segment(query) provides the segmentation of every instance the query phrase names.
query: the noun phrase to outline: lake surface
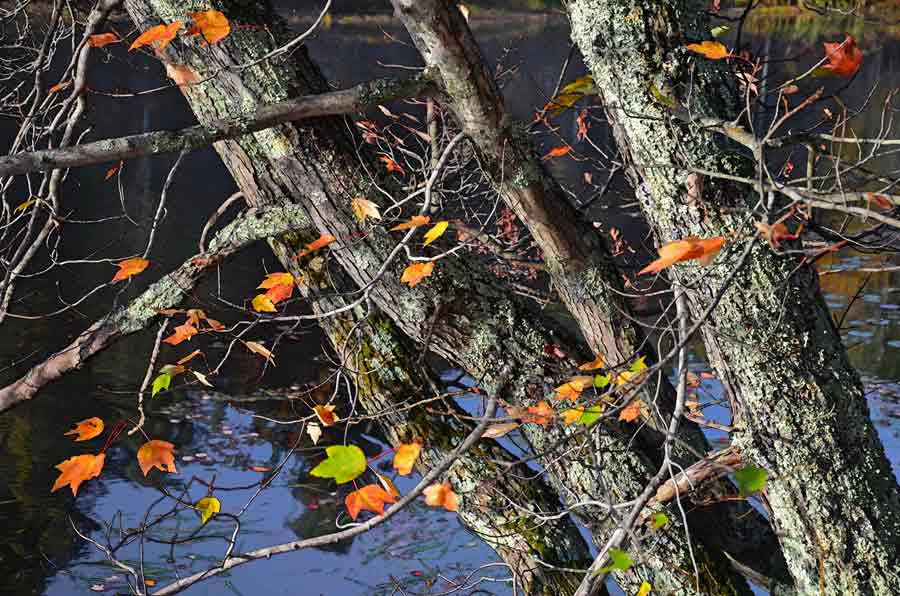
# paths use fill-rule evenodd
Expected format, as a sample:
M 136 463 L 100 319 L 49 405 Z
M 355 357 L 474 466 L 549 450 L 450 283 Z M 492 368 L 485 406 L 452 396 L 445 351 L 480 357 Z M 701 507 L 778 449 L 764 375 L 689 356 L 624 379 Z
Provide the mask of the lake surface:
M 45 389 L 37 399 L 0 417 L 0 593 L 64 596 L 94 591 L 109 594 L 127 590 L 122 572 L 109 566 L 100 552 L 73 535 L 72 524 L 99 537 L 106 523 L 135 527 L 158 492 L 152 488 L 162 481 L 172 491 L 186 490 L 193 501 L 206 495 L 206 488 L 191 478 L 215 481 L 224 511 L 237 511 L 255 490 L 223 490 L 257 483 L 287 456 L 285 470 L 255 502 L 240 534 L 238 551 L 331 532 L 341 505 L 329 485 L 309 478 L 311 445 L 293 426 L 273 423 L 306 415 L 309 410 L 283 403 L 231 403 L 214 393 L 178 388 L 156 397 L 150 406 L 147 434 L 176 444 L 178 475 L 151 474 L 146 480 L 135 462 L 136 439 L 120 440 L 109 450 L 103 476 L 83 485 L 76 501 L 67 489 L 49 494 L 58 473 L 52 466 L 85 449 L 62 435 L 78 420 L 97 415 L 108 423 L 134 416 L 135 392 L 145 372 L 155 329 L 118 341 L 80 371 Z M 353 541 L 332 548 L 308 550 L 249 565 L 192 587 L 190 594 L 393 594 L 398 586 L 411 593 L 447 590 L 479 566 L 497 561 L 493 553 L 458 523 L 456 516 L 415 504 L 391 522 Z M 124 300 L 195 252 L 198 230 L 235 185 L 214 153 L 209 150 L 192 153 L 175 179 L 167 219 L 154 248 L 151 268 L 121 296 L 109 294 L 55 319 L 5 323 L 0 341 L 0 382 L 7 383 L 34 362 L 67 343 L 117 300 Z M 852 360 L 865 377 L 874 419 L 897 473 L 900 461 L 900 272 L 865 274 L 853 270 L 892 263 L 884 256 L 848 255 L 822 263 L 822 271 L 849 269 L 822 276 L 823 291 L 837 318 L 844 319 L 843 332 Z M 514 116 L 527 120 L 550 97 L 570 48 L 564 21 L 546 14 L 474 20 L 476 32 L 489 61 L 519 67 L 505 79 L 504 91 Z M 399 27 L 384 15 L 369 22 L 337 17 L 310 44 L 311 53 L 338 88 L 397 71 L 382 65 L 417 65 L 415 52 L 385 35 L 402 36 Z M 279 348 L 278 367 L 263 369 L 260 357 L 238 353 L 216 380 L 217 390 L 241 397 L 262 386 L 317 386 L 328 374 L 320 335 L 313 326 L 294 332 Z M 194 118 L 176 90 L 135 98 L 91 97 L 92 138 L 191 125 Z M 224 304 L 207 298 L 218 285 L 224 298 L 238 302 L 251 295 L 264 270 L 277 270 L 277 264 L 262 245 L 243 252 L 198 290 L 196 305 L 226 323 L 237 318 Z M 862 71 L 843 98 L 860 104 L 872 83 L 880 84 L 876 99 L 900 85 L 900 43 L 867 29 L 856 35 L 867 56 Z M 52 279 L 21 285 L 13 313 L 43 312 L 56 307 L 58 295 L 70 298 L 113 275 L 112 265 L 68 268 Z M 142 250 L 147 232 L 124 221 L 103 226 L 71 226 L 59 247 L 62 258 L 74 258 L 95 251 L 124 256 Z M 150 218 L 173 156 L 128 161 L 122 173 L 129 215 L 138 220 Z M 95 69 L 91 87 L 104 91 L 152 89 L 165 81 L 158 63 L 113 52 Z M 108 165 L 75 172 L 66 187 L 65 199 L 81 218 L 99 217 L 120 211 L 116 183 L 103 181 Z M 754 42 L 809 65 L 821 55 L 820 41 L 836 39 L 831 32 L 775 23 L 759 26 L 778 32 L 769 39 L 756 30 Z M 204 530 L 205 540 L 177 549 L 180 576 L 210 566 L 223 551 L 230 525 L 213 521 Z M 144 553 L 146 576 L 163 585 L 174 577 L 167 547 L 149 542 Z M 553 163 L 554 171 L 577 192 L 582 166 L 564 158 Z M 372 457 L 386 448 L 377 435 L 362 434 L 352 439 Z M 200 524 L 196 516 L 186 514 L 161 530 L 190 532 Z M 509 584 L 489 582 L 478 585 L 479 593 L 510 594 Z M 195 343 L 212 357 L 222 354 L 225 346 L 199 338 Z M 715 379 L 704 379 L 701 397 L 714 400 L 720 391 Z M 636 219 L 617 210 L 615 224 L 633 234 Z M 565 78 L 568 82 L 584 72 L 576 57 Z M 170 361 L 185 353 L 164 346 L 161 361 Z M 564 115 L 557 123 L 565 130 L 574 130 L 574 115 Z M 870 135 L 879 122 L 873 117 L 856 133 Z M 306 12 L 287 12 L 299 29 Z M 706 365 L 695 355 L 691 369 L 703 373 Z M 399 479 L 401 492 L 412 486 L 416 479 Z M 900 164 L 882 160 L 884 171 L 894 171 Z M 556 143 L 539 137 L 544 149 Z M 485 575 L 504 576 L 487 568 Z

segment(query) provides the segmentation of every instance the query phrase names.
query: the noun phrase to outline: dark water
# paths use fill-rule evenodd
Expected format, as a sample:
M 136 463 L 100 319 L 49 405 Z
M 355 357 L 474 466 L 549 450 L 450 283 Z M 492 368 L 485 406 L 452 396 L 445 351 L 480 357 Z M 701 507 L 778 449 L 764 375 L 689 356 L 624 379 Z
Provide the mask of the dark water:
M 57 473 L 52 466 L 74 454 L 89 452 L 101 439 L 77 445 L 62 435 L 78 420 L 97 415 L 109 424 L 134 416 L 135 392 L 144 374 L 153 340 L 153 330 L 119 341 L 80 370 L 42 392 L 37 399 L 0 417 L 0 593 L 57 595 L 125 591 L 124 574 L 73 533 L 72 524 L 98 538 L 107 524 L 136 526 L 158 493 L 153 487 L 164 481 L 170 490 L 182 490 L 194 477 L 215 480 L 224 511 L 236 511 L 254 491 L 221 489 L 257 483 L 265 474 L 251 468 L 274 468 L 297 442 L 296 427 L 272 423 L 308 414 L 287 405 L 227 403 L 214 394 L 180 388 L 156 397 L 149 406 L 148 435 L 176 444 L 179 474 L 166 477 L 154 471 L 146 480 L 135 463 L 138 439 L 119 440 L 109 451 L 103 476 L 83 485 L 76 501 L 67 490 L 49 494 Z M 256 562 L 191 588 L 195 594 L 390 594 L 398 584 L 411 593 L 444 590 L 477 567 L 497 560 L 493 553 L 460 526 L 455 516 L 415 505 L 391 522 L 349 543 Z M 6 323 L 0 343 L 0 379 L 4 384 L 27 369 L 27 365 L 68 342 L 115 301 L 128 300 L 153 279 L 195 252 L 198 230 L 223 199 L 236 189 L 212 150 L 193 152 L 175 179 L 167 217 L 151 255 L 152 267 L 122 295 L 107 294 L 55 319 Z M 897 471 L 900 465 L 900 272 L 863 275 L 852 271 L 822 276 L 823 289 L 837 317 L 844 317 L 844 333 L 854 362 L 866 377 L 874 418 Z M 549 98 L 569 49 L 566 27 L 558 18 L 475 21 L 477 35 L 490 62 L 518 68 L 503 83 L 508 105 L 517 118 L 526 119 Z M 312 447 L 304 437 L 279 478 L 254 503 L 240 535 L 238 551 L 334 531 L 339 504 L 328 483 L 314 482 L 307 475 Z M 402 32 L 390 21 L 364 24 L 336 19 L 310 45 L 312 54 L 337 87 L 397 71 L 380 65 L 417 65 L 416 55 L 408 46 L 390 41 L 383 31 L 399 37 Z M 93 251 L 119 256 L 141 252 L 163 180 L 174 157 L 160 157 L 127 162 L 122 177 L 129 215 L 143 225 L 136 230 L 131 222 L 69 227 L 59 248 L 62 258 L 78 258 Z M 278 349 L 278 366 L 265 368 L 258 357 L 238 352 L 215 382 L 219 390 L 240 396 L 261 385 L 317 385 L 327 372 L 318 331 L 310 327 L 293 332 Z M 177 92 L 167 91 L 138 98 L 92 97 L 88 120 L 94 127 L 90 139 L 190 125 L 194 118 Z M 237 302 L 251 295 L 264 270 L 278 270 L 272 258 L 262 246 L 245 251 L 196 292 L 194 304 L 227 323 L 237 316 L 213 297 L 219 287 L 224 298 Z M 168 548 L 148 542 L 144 552 L 145 575 L 163 585 L 174 577 L 208 567 L 222 554 L 230 525 L 213 521 L 204 531 L 205 539 L 177 549 L 178 568 L 168 564 Z M 115 272 L 111 265 L 70 266 L 55 279 L 22 285 L 14 312 L 24 314 L 56 308 L 58 294 L 70 299 Z M 869 53 L 857 81 L 842 97 L 858 104 L 871 84 L 879 82 L 878 98 L 900 85 L 899 43 L 864 31 L 858 38 Z M 108 165 L 80 170 L 66 183 L 65 200 L 81 218 L 99 217 L 120 211 L 116 183 L 102 181 Z M 159 64 L 114 53 L 96 69 L 92 87 L 106 92 L 155 88 L 164 81 Z M 780 26 L 772 50 L 812 63 L 820 54 L 817 33 Z M 225 346 L 197 337 L 190 349 L 163 347 L 161 362 L 172 362 L 195 347 L 219 356 Z M 883 265 L 886 259 L 853 254 L 825 264 L 822 269 Z M 580 164 L 563 158 L 551 166 L 579 194 Z M 187 512 L 157 532 L 192 531 L 200 522 Z M 384 448 L 376 435 L 363 434 L 353 439 L 373 457 Z M 715 379 L 706 379 L 700 396 L 713 400 L 720 392 Z M 571 139 L 574 117 L 568 114 L 559 119 L 564 134 Z M 874 118 L 859 123 L 858 135 L 871 134 L 878 123 Z M 488 593 L 510 593 L 506 583 L 481 584 Z M 193 501 L 205 495 L 205 488 L 194 481 L 188 493 Z M 576 58 L 565 80 L 582 74 Z M 617 225 L 627 228 L 633 221 L 620 213 Z M 131 548 L 126 562 L 136 565 L 137 549 Z M 706 365 L 695 357 L 693 368 L 701 373 Z M 397 480 L 402 492 L 415 480 Z M 537 139 L 545 148 L 556 144 L 552 139 Z M 900 165 L 884 159 L 885 172 Z

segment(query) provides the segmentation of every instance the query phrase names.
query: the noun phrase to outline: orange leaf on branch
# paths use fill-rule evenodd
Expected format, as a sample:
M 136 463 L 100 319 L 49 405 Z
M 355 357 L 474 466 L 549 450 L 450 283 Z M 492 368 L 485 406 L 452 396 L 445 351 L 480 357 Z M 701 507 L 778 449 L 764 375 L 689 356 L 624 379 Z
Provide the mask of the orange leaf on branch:
M 397 470 L 399 474 L 405 476 L 411 474 L 415 463 L 419 456 L 421 451 L 421 444 L 414 442 L 407 444 L 401 444 L 397 449 L 393 461 L 393 467 Z
M 566 155 L 572 151 L 572 147 L 567 145 L 553 148 L 547 154 L 542 157 L 542 160 L 547 160 L 549 159 L 561 157 Z
M 276 309 L 271 299 L 265 294 L 258 294 L 252 299 L 251 304 L 252 308 L 257 312 L 276 312 Z
M 287 299 L 292 295 L 294 286 L 292 283 L 287 285 L 279 285 L 271 288 L 266 291 L 265 296 L 274 304 L 276 304 Z
M 197 334 L 198 330 L 192 325 L 189 320 L 182 325 L 175 327 L 173 334 L 163 340 L 163 342 L 173 346 L 179 344 Z
M 141 34 L 132 44 L 129 48 L 129 52 L 147 45 L 154 45 L 158 51 L 164 49 L 175 37 L 183 25 L 183 21 L 177 20 L 168 25 L 159 25 L 152 28 Z
M 337 423 L 340 419 L 338 415 L 334 413 L 335 407 L 334 405 L 318 405 L 313 408 L 314 412 L 323 425 L 327 427 L 332 426 Z
M 162 471 L 170 473 L 177 473 L 173 453 L 174 445 L 168 442 L 160 440 L 151 440 L 140 447 L 137 453 L 137 459 L 140 467 L 145 477 L 146 477 L 151 469 L 156 468 Z
M 189 13 L 189 16 L 194 20 L 195 24 L 187 31 L 191 35 L 195 35 L 202 34 L 205 40 L 209 44 L 214 44 L 229 35 L 231 30 L 229 21 L 223 13 L 217 10 L 208 10 L 206 11 Z
M 95 48 L 102 47 L 115 43 L 118 43 L 122 41 L 115 33 L 103 33 L 101 34 L 95 34 L 90 36 L 88 42 L 90 46 Z
M 594 384 L 594 377 L 590 376 L 577 376 L 571 378 L 565 383 L 555 388 L 556 394 L 556 399 L 561 400 L 565 399 L 574 400 L 578 398 L 583 391 Z
M 253 341 L 246 341 L 242 343 L 252 352 L 259 354 L 265 358 L 275 366 L 275 362 L 273 353 L 261 344 L 257 342 Z
M 104 424 L 101 418 L 96 417 L 92 417 L 77 423 L 73 429 L 65 433 L 65 436 L 72 435 L 77 435 L 75 441 L 77 442 L 89 440 L 101 434 L 104 429 Z
M 390 229 L 390 231 L 400 231 L 409 229 L 424 225 L 427 225 L 430 221 L 430 217 L 417 215 L 412 217 L 409 221 L 399 224 Z
M 646 273 L 656 273 L 676 263 L 697 258 L 703 265 L 710 264 L 725 243 L 725 239 L 722 235 L 710 238 L 702 239 L 695 237 L 691 237 L 668 243 L 659 248 L 659 258 L 640 271 L 637 275 L 642 275 Z
M 523 422 L 530 422 L 544 426 L 548 424 L 556 414 L 554 409 L 545 401 L 541 401 L 535 406 L 529 406 L 527 409 L 528 413 L 522 417 Z
M 847 36 L 843 43 L 824 43 L 826 54 L 829 64 L 824 65 L 814 73 L 820 76 L 829 74 L 835 76 L 852 76 L 857 72 L 861 65 L 863 57 L 862 53 L 856 44 L 853 36 Z
M 381 515 L 384 513 L 384 504 L 391 504 L 396 502 L 395 497 L 390 493 L 380 486 L 375 484 L 369 484 L 347 495 L 345 502 L 350 516 L 355 521 L 362 510 L 369 511 Z
M 704 41 L 699 43 L 692 43 L 685 46 L 688 50 L 699 54 L 711 60 L 722 60 L 730 55 L 725 45 L 717 41 Z
M 293 274 L 286 272 L 278 272 L 274 273 L 268 274 L 264 279 L 257 287 L 257 289 L 269 289 L 281 285 L 292 285 L 294 281 Z
M 72 457 L 55 466 L 61 473 L 50 492 L 54 492 L 67 485 L 71 488 L 73 496 L 77 496 L 77 491 L 81 483 L 99 476 L 102 471 L 105 461 L 105 454 L 101 453 L 96 455 L 87 454 Z
M 426 277 L 430 276 L 434 267 L 434 262 L 426 262 L 424 263 L 414 263 L 408 266 L 404 271 L 401 277 L 401 282 L 406 283 L 411 287 L 413 287 Z
M 119 269 L 111 281 L 115 282 L 127 279 L 144 271 L 149 265 L 149 261 L 140 257 L 136 257 L 117 263 Z
M 388 172 L 394 172 L 404 176 L 406 175 L 405 171 L 394 159 L 387 155 L 383 154 L 378 157 L 379 161 L 383 162 Z
M 336 241 L 334 236 L 327 234 L 322 234 L 318 239 L 306 245 L 305 249 L 298 253 L 298 257 L 303 257 L 324 247 Z
M 451 485 L 447 482 L 434 484 L 424 489 L 423 493 L 426 499 L 426 504 L 433 507 L 442 507 L 449 511 L 458 511 L 458 497 L 453 491 Z

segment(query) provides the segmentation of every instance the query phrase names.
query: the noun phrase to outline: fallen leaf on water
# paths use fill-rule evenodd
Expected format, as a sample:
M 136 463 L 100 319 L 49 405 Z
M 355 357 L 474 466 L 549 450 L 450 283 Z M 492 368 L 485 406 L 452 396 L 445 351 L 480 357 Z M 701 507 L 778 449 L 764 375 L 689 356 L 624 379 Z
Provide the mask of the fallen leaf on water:
M 258 294 L 253 299 L 251 303 L 254 310 L 258 312 L 277 312 L 272 300 L 265 294 Z
M 268 360 L 274 367 L 275 362 L 273 353 L 259 343 L 254 341 L 247 341 L 243 342 L 248 349 L 253 352 L 259 354 Z
M 205 497 L 199 500 L 194 506 L 195 509 L 200 512 L 201 518 L 201 525 L 204 525 L 214 516 L 221 511 L 221 502 L 215 497 L 209 496 L 211 497 Z
M 99 476 L 102 471 L 105 461 L 105 454 L 101 453 L 96 455 L 87 454 L 72 457 L 54 466 L 61 472 L 50 492 L 54 492 L 67 485 L 71 488 L 73 496 L 77 496 L 77 491 L 81 483 Z
M 149 261 L 140 257 L 136 257 L 116 263 L 119 269 L 111 281 L 115 282 L 127 279 L 144 271 L 149 265 Z
M 177 473 L 173 452 L 174 444 L 160 440 L 150 440 L 139 448 L 137 455 L 139 466 L 146 477 L 151 469 L 156 468 L 162 471 L 170 473 Z
M 380 486 L 373 484 L 369 484 L 347 495 L 345 499 L 345 504 L 352 519 L 355 521 L 361 511 L 366 510 L 381 515 L 384 513 L 384 505 L 396 502 L 395 497 Z
M 155 397 L 159 393 L 168 390 L 170 387 L 172 379 L 171 375 L 166 373 L 162 373 L 155 378 L 152 384 L 151 397 Z
M 326 448 L 327 458 L 311 470 L 309 474 L 316 477 L 325 478 L 332 478 L 339 484 L 350 482 L 365 472 L 367 468 L 367 463 L 365 455 L 361 449 L 354 445 L 334 445 Z
M 198 371 L 191 371 L 197 380 L 203 385 L 210 388 L 214 387 L 212 383 L 209 382 L 206 376 Z
M 421 444 L 414 442 L 401 444 L 396 450 L 393 462 L 393 467 L 401 475 L 405 476 L 411 474 L 415 463 L 419 456 L 421 451 Z
M 823 66 L 814 73 L 817 76 L 833 75 L 834 76 L 852 76 L 857 72 L 861 65 L 863 57 L 861 50 L 858 48 L 852 36 L 847 36 L 843 43 L 824 43 L 824 45 L 829 64 Z
M 160 51 L 166 47 L 175 37 L 183 25 L 183 21 L 177 20 L 168 25 L 159 25 L 152 28 L 141 34 L 132 44 L 128 51 L 132 51 L 141 47 L 152 44 L 155 45 L 157 50 Z
M 430 229 L 425 233 L 423 246 L 427 246 L 442 236 L 447 229 L 449 224 L 449 221 L 439 221 Z
M 405 170 L 395 161 L 391 157 L 387 155 L 380 155 L 378 159 L 385 164 L 386 169 L 390 172 L 395 172 L 405 176 Z
M 334 405 L 318 405 L 313 408 L 314 412 L 323 425 L 326 427 L 332 426 L 337 423 L 340 419 L 338 415 L 334 413 L 335 407 Z
M 318 424 L 314 423 L 309 423 L 307 426 L 307 433 L 312 441 L 314 445 L 317 444 L 322 434 L 322 429 Z
M 367 218 L 379 220 L 382 218 L 377 204 L 369 200 L 357 197 L 352 199 L 351 206 L 355 216 L 359 221 L 363 221 Z
M 306 245 L 305 249 L 304 249 L 298 253 L 298 257 L 302 257 L 314 252 L 336 241 L 334 236 L 327 234 L 322 234 L 318 239 Z
M 398 231 L 405 230 L 424 225 L 430 224 L 430 217 L 417 215 L 412 217 L 409 221 L 399 224 L 390 229 L 390 231 Z
M 95 34 L 90 36 L 88 42 L 91 47 L 103 47 L 110 44 L 117 43 L 122 41 L 115 33 L 102 33 L 100 34 Z
M 423 263 L 414 263 L 406 267 L 401 277 L 401 282 L 406 283 L 411 287 L 413 287 L 426 277 L 430 276 L 434 267 L 434 262 L 427 262 Z
M 704 41 L 700 43 L 694 43 L 686 45 L 686 48 L 691 51 L 702 55 L 707 58 L 713 60 L 720 60 L 729 56 L 728 48 L 720 42 L 716 41 Z
M 107 181 L 118 173 L 121 169 L 123 165 L 123 162 L 121 162 L 117 165 L 107 170 L 106 175 L 105 173 L 104 181 Z
M 92 417 L 77 423 L 73 429 L 65 433 L 65 436 L 72 435 L 78 435 L 74 440 L 77 442 L 89 440 L 101 434 L 104 429 L 104 424 L 101 418 L 96 417 Z
M 192 35 L 202 34 L 205 40 L 209 44 L 214 44 L 229 35 L 231 30 L 229 21 L 223 13 L 217 10 L 206 10 L 208 11 L 188 13 L 196 24 L 190 28 L 188 33 Z
M 637 275 L 642 275 L 646 273 L 656 273 L 676 263 L 697 258 L 704 265 L 710 263 L 721 249 L 725 242 L 723 235 L 705 239 L 690 237 L 664 244 L 659 250 L 659 258 L 640 271 Z
M 542 157 L 542 160 L 547 160 L 549 159 L 561 157 L 571 152 L 573 147 L 567 145 L 565 146 L 556 147 L 550 150 L 547 154 Z
M 442 507 L 449 511 L 458 511 L 458 497 L 453 491 L 451 485 L 447 482 L 444 483 L 436 483 L 424 489 L 423 493 L 426 499 L 426 504 L 433 507 Z

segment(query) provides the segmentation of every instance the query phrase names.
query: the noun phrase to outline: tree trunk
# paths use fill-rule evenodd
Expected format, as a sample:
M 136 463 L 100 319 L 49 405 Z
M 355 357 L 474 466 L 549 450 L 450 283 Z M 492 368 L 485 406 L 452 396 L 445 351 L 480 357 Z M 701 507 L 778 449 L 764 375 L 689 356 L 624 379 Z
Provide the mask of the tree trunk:
M 766 493 L 790 568 L 800 594 L 882 595 L 900 592 L 896 563 L 900 555 L 900 499 L 897 484 L 870 418 L 860 379 L 849 363 L 839 335 L 819 291 L 816 270 L 758 244 L 751 252 L 703 331 L 712 364 L 733 399 L 738 429 L 733 442 L 751 460 L 771 473 Z M 635 5 L 631 0 L 567 0 L 573 36 L 596 82 L 646 215 L 661 243 L 689 236 L 707 237 L 735 233 L 755 233 L 743 218 L 758 199 L 750 188 L 718 182 L 689 171 L 699 169 L 755 178 L 751 161 L 742 160 L 697 125 L 676 117 L 653 97 L 652 89 L 674 89 L 679 103 L 692 102 L 687 111 L 696 116 L 731 120 L 735 91 L 733 78 L 722 64 L 690 55 L 682 45 L 709 38 L 706 3 L 696 0 L 650 0 Z M 737 247 L 725 250 L 709 268 L 681 264 L 671 269 L 671 277 L 688 288 L 695 317 L 706 311 L 741 260 Z
M 515 372 L 509 385 L 517 390 L 506 399 L 523 406 L 546 395 L 544 346 L 559 337 L 520 302 L 496 288 L 482 266 L 470 258 L 441 261 L 429 281 L 411 289 L 399 284 L 399 266 L 394 266 L 369 289 L 369 298 L 410 337 L 461 366 L 491 390 L 509 364 Z M 355 144 L 341 119 L 321 119 L 306 123 L 286 125 L 219 143 L 217 149 L 245 194 L 260 202 L 299 201 L 318 230 L 342 238 L 355 238 L 351 250 L 331 251 L 358 288 L 370 286 L 392 245 L 384 231 L 359 225 L 349 210 L 349 199 L 356 196 L 378 197 L 372 191 L 371 162 L 360 163 Z M 269 35 L 249 29 L 234 31 L 229 38 L 198 53 L 178 40 L 167 46 L 165 58 L 195 71 L 202 77 L 220 69 L 214 81 L 182 88 L 201 123 L 298 95 L 325 90 L 324 80 L 302 51 L 297 52 L 292 63 L 276 70 L 267 61 L 242 71 L 233 71 L 233 65 L 251 62 L 272 49 Z M 577 501 L 604 496 L 607 485 L 637 486 L 653 472 L 647 458 L 628 450 L 628 433 L 618 432 L 614 447 L 597 456 L 604 459 L 601 483 L 597 474 L 576 467 L 557 470 L 562 476 L 559 481 Z M 655 539 L 671 545 L 667 550 L 646 550 L 648 562 L 640 573 L 655 572 L 654 583 L 695 593 L 690 586 L 690 546 L 678 524 L 679 516 L 672 511 L 673 528 Z M 167 1 L 129 0 L 126 5 L 141 29 L 184 16 L 180 4 Z M 709 553 L 700 569 L 704 586 L 736 586 L 739 593 L 747 593 L 746 585 L 722 564 Z M 252 24 L 260 18 L 258 6 L 242 13 L 239 4 L 227 6 L 231 18 Z M 700 593 L 731 594 L 724 588 Z M 294 254 L 301 239 L 293 238 Z M 429 322 L 433 320 L 433 333 L 428 337 Z M 282 246 L 283 257 L 292 249 Z M 692 550 L 704 552 L 699 543 Z

